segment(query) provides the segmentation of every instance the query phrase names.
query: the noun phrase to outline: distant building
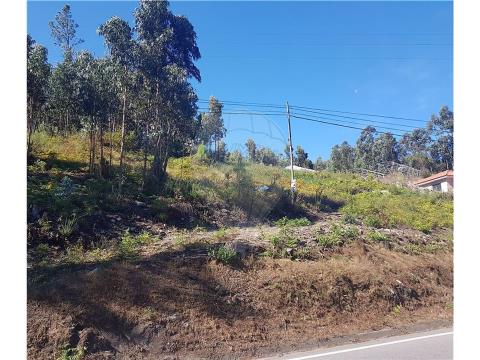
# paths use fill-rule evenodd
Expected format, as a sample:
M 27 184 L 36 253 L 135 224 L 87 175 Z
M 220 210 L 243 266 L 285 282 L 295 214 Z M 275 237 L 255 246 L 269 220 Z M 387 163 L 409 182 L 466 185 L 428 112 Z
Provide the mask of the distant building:
M 293 167 L 294 171 L 298 171 L 311 172 L 315 172 L 315 170 L 307 168 L 302 167 L 295 165 L 293 165 Z M 289 165 L 285 167 L 285 169 L 290 170 L 291 166 Z
M 413 183 L 415 186 L 422 189 L 426 189 L 431 191 L 446 192 L 453 192 L 453 170 L 447 170 L 419 180 Z

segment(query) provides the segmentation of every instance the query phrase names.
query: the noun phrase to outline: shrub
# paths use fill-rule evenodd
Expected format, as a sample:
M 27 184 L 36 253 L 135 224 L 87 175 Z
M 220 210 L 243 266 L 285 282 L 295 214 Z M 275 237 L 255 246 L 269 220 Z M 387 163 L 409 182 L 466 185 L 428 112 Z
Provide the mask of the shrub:
M 197 149 L 197 151 L 195 155 L 194 156 L 194 160 L 199 163 L 205 164 L 209 163 L 209 159 L 208 154 L 206 148 L 204 144 L 200 144 Z
M 269 237 L 268 239 L 272 246 L 273 247 L 264 254 L 272 257 L 290 258 L 294 258 L 294 249 L 298 248 L 299 241 L 296 237 L 291 228 L 287 227 L 282 227 L 277 233 Z
M 373 241 L 378 242 L 384 242 L 389 240 L 388 236 L 385 234 L 377 231 L 373 231 L 368 233 L 368 238 Z
M 329 248 L 337 246 L 341 246 L 345 243 L 356 238 L 359 234 L 358 229 L 354 227 L 342 226 L 338 224 L 333 224 L 328 233 L 322 234 L 317 235 L 317 240 L 320 246 Z
M 137 250 L 138 243 L 137 239 L 133 236 L 127 231 L 126 231 L 122 237 L 119 244 L 119 254 L 121 258 L 127 259 L 131 259 L 135 258 L 138 254 L 138 248 Z
M 85 356 L 85 349 L 81 347 L 70 347 L 68 344 L 63 346 L 60 352 L 60 354 L 57 360 L 82 360 Z
M 58 186 L 55 192 L 55 196 L 59 198 L 67 198 L 74 194 L 76 190 L 76 187 L 70 177 L 66 176 L 64 176 Z
M 353 214 L 347 213 L 345 215 L 344 213 L 343 219 L 342 219 L 345 224 L 356 224 L 357 222 L 356 218 Z
M 67 247 L 65 255 L 64 260 L 69 263 L 80 263 L 84 261 L 84 252 L 83 245 L 79 242 L 76 243 Z
M 219 262 L 225 264 L 229 264 L 233 262 L 236 257 L 236 252 L 230 247 L 226 245 L 223 245 L 216 249 L 211 249 L 208 254 L 211 259 L 214 259 Z
M 42 259 L 46 258 L 48 256 L 50 249 L 48 245 L 43 243 L 40 243 L 35 249 L 35 255 Z
M 74 213 L 71 217 L 65 218 L 63 222 L 61 222 L 58 228 L 58 232 L 63 238 L 68 239 L 76 230 L 78 226 L 78 222 L 77 218 L 75 214 Z

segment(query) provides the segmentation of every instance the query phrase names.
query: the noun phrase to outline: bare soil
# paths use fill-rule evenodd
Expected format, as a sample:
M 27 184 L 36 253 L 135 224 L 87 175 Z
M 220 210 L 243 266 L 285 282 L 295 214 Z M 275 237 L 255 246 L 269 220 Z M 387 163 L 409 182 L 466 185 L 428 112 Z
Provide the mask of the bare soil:
M 132 262 L 118 260 L 78 266 L 34 267 L 28 273 L 28 359 L 57 359 L 62 347 L 85 348 L 85 359 L 239 359 L 259 357 L 278 352 L 300 349 L 324 342 L 329 339 L 369 331 L 434 321 L 448 321 L 452 320 L 453 286 L 452 248 L 440 249 L 434 253 L 410 254 L 365 241 L 364 236 L 336 250 L 320 250 L 313 261 L 299 261 L 261 257 L 258 253 L 268 245 L 262 238 L 262 234 L 275 231 L 275 228 L 253 227 L 229 231 L 227 238 L 217 239 L 217 244 L 241 240 L 251 245 L 243 258 L 229 266 L 208 259 L 207 252 L 212 243 L 210 233 L 188 232 L 189 243 L 176 247 L 174 243 L 175 233 L 161 228 L 161 241 L 144 248 L 140 258 Z M 428 235 L 410 230 L 386 230 L 394 240 L 394 244 L 411 241 L 416 243 L 442 237 L 441 231 Z M 308 243 L 313 226 L 294 230 Z M 330 219 L 323 219 L 316 227 L 328 226 Z

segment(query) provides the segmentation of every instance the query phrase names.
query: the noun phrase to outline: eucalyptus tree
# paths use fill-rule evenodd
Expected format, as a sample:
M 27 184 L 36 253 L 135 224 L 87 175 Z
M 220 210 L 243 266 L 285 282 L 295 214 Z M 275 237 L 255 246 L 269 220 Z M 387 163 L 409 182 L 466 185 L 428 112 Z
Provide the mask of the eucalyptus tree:
M 120 172 L 123 176 L 123 166 L 125 147 L 126 119 L 127 105 L 127 94 L 129 83 L 129 72 L 132 71 L 134 60 L 134 42 L 132 38 L 132 30 L 126 21 L 118 17 L 114 16 L 99 27 L 98 33 L 104 37 L 106 47 L 108 48 L 110 57 L 112 61 L 119 65 L 119 78 L 122 90 L 122 116 L 121 131 L 120 154 Z
M 214 143 L 214 159 L 218 161 L 218 144 L 221 139 L 225 136 L 226 132 L 222 116 L 222 112 L 223 106 L 215 97 L 211 96 L 209 100 L 209 112 L 202 114 L 201 123 L 201 134 L 200 136 L 203 142 L 209 145 L 209 149 L 212 142 Z
M 253 139 L 249 138 L 246 143 L 248 159 L 251 162 L 255 162 L 256 158 L 256 145 Z
M 380 163 L 389 162 L 398 162 L 399 158 L 398 157 L 399 150 L 398 149 L 398 144 L 396 140 L 391 133 L 381 133 L 375 140 L 373 146 L 374 158 L 376 164 Z
M 443 106 L 440 110 L 439 115 L 432 115 L 431 119 L 428 124 L 428 131 L 431 133 L 433 140 L 430 151 L 433 158 L 438 164 L 438 170 L 453 169 L 454 162 L 453 149 L 454 116 L 447 106 Z
M 72 118 L 77 119 L 74 113 L 78 95 L 77 82 L 74 66 L 74 47 L 83 42 L 83 40 L 77 37 L 76 33 L 78 26 L 73 19 L 71 12 L 70 5 L 64 5 L 61 11 L 58 12 L 53 21 L 48 22 L 54 42 L 63 50 L 64 56 L 63 62 L 57 65 L 52 74 L 52 80 L 51 84 L 52 90 L 53 106 L 53 110 L 57 116 L 61 116 L 63 120 L 63 124 L 58 123 L 58 128 L 63 128 L 65 135 L 71 127 Z
M 305 151 L 301 146 L 302 145 L 298 145 L 296 151 L 296 161 L 295 159 L 296 165 L 297 165 L 301 167 L 307 167 L 307 163 L 308 155 Z
M 341 172 L 347 172 L 353 170 L 355 161 L 355 153 L 356 153 L 355 149 L 351 146 L 345 141 L 339 145 L 335 145 L 332 149 L 330 157 L 329 166 L 332 171 Z
M 356 143 L 356 147 L 355 166 L 363 168 L 372 169 L 375 167 L 375 163 L 374 148 L 376 129 L 372 126 L 368 126 L 364 129 L 363 129 Z
M 49 26 L 51 31 L 51 34 L 54 40 L 55 44 L 61 47 L 65 54 L 72 53 L 75 46 L 83 42 L 83 39 L 77 38 L 76 33 L 78 26 L 73 19 L 71 12 L 70 5 L 66 4 L 56 15 L 54 20 L 49 22 Z
M 28 36 L 27 39 L 27 128 L 28 132 L 27 139 L 27 154 L 30 154 L 31 150 L 31 136 L 37 125 L 41 110 L 47 101 L 48 93 L 48 83 L 51 70 L 51 66 L 48 62 L 48 52 L 45 47 L 39 44 L 35 44 L 32 38 Z
M 433 161 L 430 154 L 430 147 L 432 142 L 431 135 L 427 129 L 419 128 L 403 135 L 399 142 L 399 152 L 400 162 L 420 170 L 424 170 L 433 171 Z
M 193 89 L 187 81 L 192 77 L 199 81 L 201 80 L 200 73 L 194 62 L 200 58 L 200 53 L 196 43 L 196 33 L 187 18 L 173 15 L 168 9 L 169 3 L 165 1 L 141 1 L 134 14 L 135 20 L 138 45 L 137 51 L 138 55 L 138 68 L 145 77 L 145 84 L 150 90 L 152 94 L 152 150 L 154 157 L 152 168 L 152 174 L 160 181 L 164 180 L 166 167 L 171 150 L 176 142 L 192 137 L 195 123 L 194 118 L 197 111 L 196 103 L 197 98 Z
M 79 96 L 78 75 L 74 60 L 71 52 L 66 52 L 64 60 L 55 67 L 51 73 L 49 85 L 50 91 L 50 96 L 49 105 L 54 115 L 55 123 L 51 124 L 66 135 L 70 128 L 78 127 L 77 121 L 78 117 L 76 113 L 78 109 Z

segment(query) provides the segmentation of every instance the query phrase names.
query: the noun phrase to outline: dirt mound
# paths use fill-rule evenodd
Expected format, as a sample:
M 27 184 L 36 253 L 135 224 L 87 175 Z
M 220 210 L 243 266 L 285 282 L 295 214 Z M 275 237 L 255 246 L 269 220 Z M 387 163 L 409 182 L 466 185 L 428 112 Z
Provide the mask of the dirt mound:
M 115 262 L 77 270 L 59 270 L 47 278 L 40 268 L 29 274 L 28 301 L 28 356 L 33 359 L 52 359 L 64 348 L 85 352 L 85 359 L 100 359 L 249 358 L 275 351 L 291 350 L 335 336 L 434 319 L 450 319 L 452 315 L 452 254 L 445 251 L 436 254 L 408 255 L 379 247 L 368 251 L 359 243 L 352 243 L 327 259 L 316 261 L 296 261 L 248 256 L 234 267 L 208 260 L 208 256 L 171 255 L 156 255 L 135 263 Z

